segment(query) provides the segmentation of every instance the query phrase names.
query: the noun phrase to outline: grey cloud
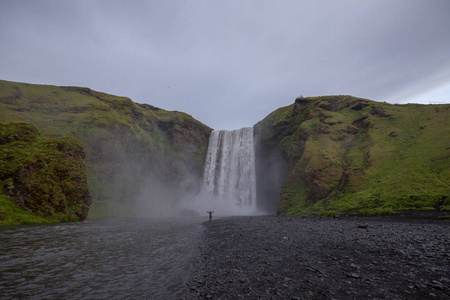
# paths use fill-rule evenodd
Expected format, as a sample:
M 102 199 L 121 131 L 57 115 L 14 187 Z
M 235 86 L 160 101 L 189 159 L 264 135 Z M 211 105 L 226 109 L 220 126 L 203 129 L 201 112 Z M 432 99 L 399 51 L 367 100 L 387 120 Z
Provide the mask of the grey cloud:
M 79 85 L 114 94 L 128 96 L 138 102 L 145 102 L 165 109 L 184 111 L 215 129 L 231 129 L 254 124 L 276 108 L 290 104 L 299 95 L 310 96 L 332 94 L 349 94 L 380 101 L 392 99 L 407 99 L 450 83 L 450 41 L 448 37 L 450 2 L 445 0 L 358 1 L 354 0 L 332 1 L 66 1 L 17 1 L 5 0 L 0 3 L 0 79 L 60 85 Z

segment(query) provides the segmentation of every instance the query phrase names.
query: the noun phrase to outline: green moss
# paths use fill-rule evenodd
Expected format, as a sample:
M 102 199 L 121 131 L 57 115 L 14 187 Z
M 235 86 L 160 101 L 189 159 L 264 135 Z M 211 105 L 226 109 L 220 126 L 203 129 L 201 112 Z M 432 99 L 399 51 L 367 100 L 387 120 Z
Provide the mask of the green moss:
M 450 185 L 450 144 L 448 143 L 450 134 L 450 105 L 441 105 L 437 111 L 434 106 L 416 105 L 392 105 L 346 96 L 326 96 L 324 97 L 300 98 L 291 106 L 278 110 L 256 125 L 264 142 L 270 141 L 284 151 L 290 171 L 287 182 L 282 189 L 278 213 L 284 214 L 297 214 L 308 213 L 333 216 L 337 213 L 358 214 L 384 214 L 393 213 L 398 210 L 421 209 L 426 210 L 449 204 Z M 292 131 L 279 130 L 280 124 Z
M 283 188 L 280 193 L 281 195 L 280 200 L 281 198 L 279 209 L 278 207 L 278 212 L 283 215 L 298 215 L 305 214 L 310 212 L 306 204 L 306 190 L 304 182 L 298 176 L 292 176 L 287 178 L 287 183 L 290 187 L 295 186 L 295 191 L 300 191 L 300 193 L 296 192 L 292 192 L 294 189 Z
M 41 137 L 35 127 L 23 122 L 14 122 L 8 123 L 0 122 L 0 171 L 1 189 L 11 196 L 17 206 L 47 220 L 46 222 L 67 221 L 76 221 L 85 218 L 85 200 L 90 197 L 86 183 L 86 169 L 83 161 L 84 151 L 81 143 L 72 137 L 50 139 Z M 7 205 L 8 209 L 6 213 L 14 213 L 13 217 L 5 216 L 10 222 L 29 223 L 27 214 L 17 214 L 16 210 Z M 24 221 L 20 221 L 19 215 L 27 217 Z M 9 204 L 5 199 L 4 204 Z
M 211 129 L 184 113 L 167 111 L 145 104 L 135 103 L 128 98 L 111 95 L 79 87 L 61 87 L 45 85 L 37 85 L 4 81 L 0 81 L 0 120 L 23 121 L 35 125 L 44 136 L 51 137 L 71 136 L 81 141 L 86 152 L 86 161 L 88 176 L 94 198 L 91 212 L 106 216 L 117 213 L 117 207 L 124 207 L 141 196 L 149 184 L 141 178 L 156 178 L 168 183 L 170 189 L 176 189 L 185 178 L 202 177 L 204 159 L 206 155 L 208 140 Z
M 0 193 L 0 225 L 14 225 L 31 224 L 35 224 L 54 223 L 60 220 L 49 218 L 45 218 L 41 216 L 32 213 L 24 210 L 17 206 L 11 198 Z

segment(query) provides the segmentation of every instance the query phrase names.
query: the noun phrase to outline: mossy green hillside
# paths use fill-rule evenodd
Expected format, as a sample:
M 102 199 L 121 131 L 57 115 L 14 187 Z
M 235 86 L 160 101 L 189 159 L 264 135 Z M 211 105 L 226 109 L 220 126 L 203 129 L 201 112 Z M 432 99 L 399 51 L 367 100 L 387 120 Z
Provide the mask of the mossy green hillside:
M 40 223 L 84 220 L 87 215 L 91 197 L 87 186 L 86 169 L 83 159 L 85 154 L 81 143 L 72 137 L 50 138 L 42 137 L 34 126 L 23 122 L 0 122 L 0 187 L 1 191 L 0 224 L 11 224 Z
M 15 204 L 13 200 L 9 197 L 3 194 L 3 191 L 0 191 L 0 225 L 11 225 L 34 224 L 39 224 L 54 223 L 60 221 L 55 218 L 42 217 L 28 211 L 24 210 Z
M 136 103 L 127 98 L 94 91 L 88 88 L 50 86 L 0 81 L 0 121 L 24 121 L 33 124 L 46 136 L 51 137 L 72 136 L 81 141 L 85 149 L 88 179 L 93 195 L 93 203 L 90 210 L 92 214 L 98 216 L 132 214 L 127 204 L 161 198 L 165 201 L 169 201 L 181 195 L 185 195 L 199 188 L 209 136 L 211 129 L 185 113 L 165 111 L 150 105 Z
M 309 213 L 327 215 L 335 215 L 343 212 L 349 214 L 370 214 L 393 213 L 399 210 L 422 209 L 438 209 L 450 205 L 450 105 L 420 105 L 416 104 L 394 105 L 347 96 L 323 96 L 325 97 L 299 98 L 292 105 L 278 109 L 256 125 L 256 131 L 265 147 L 279 147 L 288 165 L 289 171 L 285 184 L 281 190 L 278 213 L 288 215 L 295 215 Z
M 280 194 L 279 213 L 284 214 L 316 213 L 333 215 L 341 212 L 365 214 L 384 213 L 407 209 L 432 209 L 449 207 L 449 105 L 393 105 L 347 96 L 325 96 L 327 97 L 300 98 L 292 105 L 278 109 L 255 126 L 262 149 L 270 149 L 266 153 L 281 153 L 289 172 Z M 93 91 L 87 88 L 44 86 L 0 81 L 0 120 L 21 120 L 34 124 L 47 136 L 71 135 L 82 141 L 87 153 L 88 180 L 93 189 L 94 203 L 91 207 L 92 214 L 98 216 L 110 214 L 132 214 L 127 204 L 141 198 L 146 200 L 154 198 L 172 199 L 198 190 L 209 136 L 211 129 L 183 113 L 165 111 L 149 105 L 135 103 L 129 99 Z M 271 165 L 267 166 L 263 172 L 270 172 Z

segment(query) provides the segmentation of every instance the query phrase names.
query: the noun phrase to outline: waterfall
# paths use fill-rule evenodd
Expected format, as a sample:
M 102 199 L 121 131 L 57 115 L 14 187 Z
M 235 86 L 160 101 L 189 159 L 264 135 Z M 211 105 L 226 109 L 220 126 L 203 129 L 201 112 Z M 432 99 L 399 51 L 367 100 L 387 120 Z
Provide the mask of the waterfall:
M 211 132 L 204 171 L 203 186 L 205 191 L 213 194 L 220 201 L 224 202 L 237 213 L 241 210 L 252 213 L 256 212 L 256 186 L 255 163 L 255 154 L 253 132 L 253 127 L 249 127 L 231 131 L 220 130 Z

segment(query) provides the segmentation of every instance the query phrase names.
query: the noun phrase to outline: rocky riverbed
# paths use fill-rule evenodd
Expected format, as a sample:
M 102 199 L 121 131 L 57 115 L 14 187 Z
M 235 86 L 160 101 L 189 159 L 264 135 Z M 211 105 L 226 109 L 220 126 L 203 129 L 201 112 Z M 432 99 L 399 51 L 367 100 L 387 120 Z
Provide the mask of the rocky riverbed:
M 450 220 L 415 219 L 410 217 L 351 217 L 335 219 L 291 217 L 259 216 L 257 217 L 234 217 L 218 219 L 204 223 L 205 228 L 203 243 L 200 247 L 195 273 L 187 284 L 187 299 L 450 299 Z

